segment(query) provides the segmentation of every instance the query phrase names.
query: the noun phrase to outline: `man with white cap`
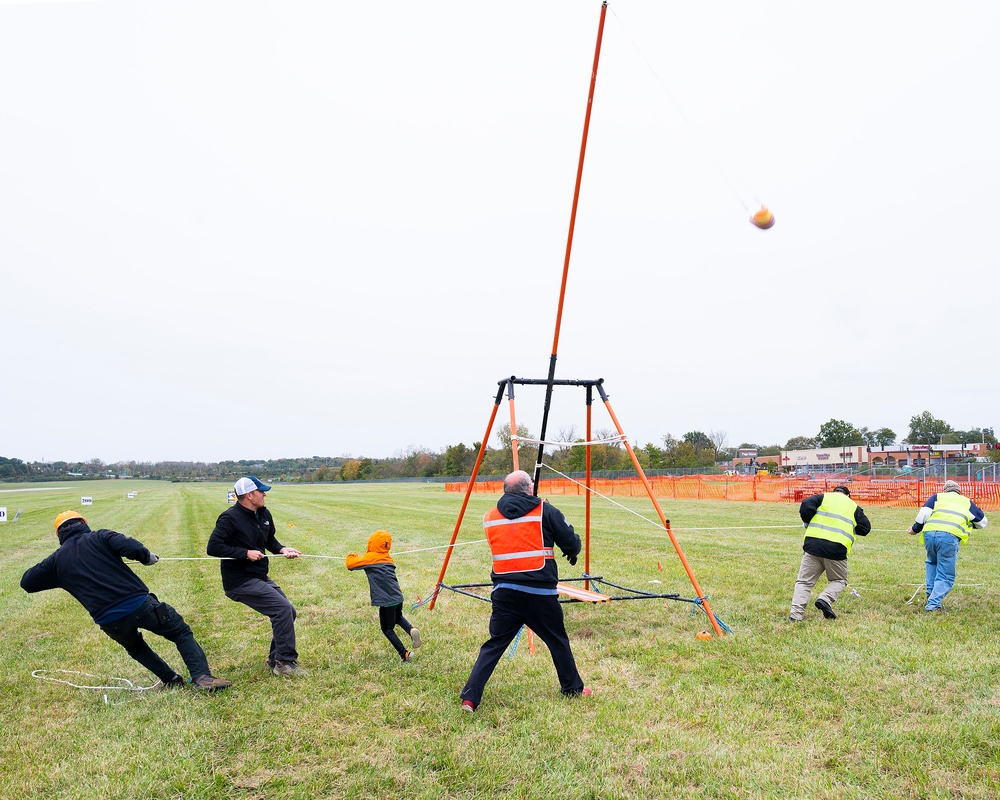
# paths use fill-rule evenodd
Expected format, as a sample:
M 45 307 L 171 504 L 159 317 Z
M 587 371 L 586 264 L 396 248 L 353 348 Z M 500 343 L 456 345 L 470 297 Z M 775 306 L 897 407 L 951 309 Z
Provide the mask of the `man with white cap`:
M 302 555 L 296 548 L 283 546 L 276 538 L 272 515 L 265 505 L 265 494 L 272 488 L 251 475 L 237 480 L 234 487 L 238 502 L 220 515 L 207 544 L 207 555 L 221 558 L 221 572 L 224 591 L 230 599 L 244 604 L 269 618 L 272 625 L 272 639 L 267 662 L 268 668 L 277 676 L 293 676 L 305 674 L 298 664 L 294 625 L 296 611 L 280 587 L 268 577 L 268 561 L 265 550 L 291 558 Z
M 918 512 L 915 521 L 907 532 L 912 535 L 920 533 L 927 555 L 926 564 L 926 584 L 927 602 L 924 610 L 936 612 L 944 611 L 942 600 L 951 590 L 955 582 L 957 556 L 960 544 L 966 541 L 971 530 L 984 528 L 989 524 L 984 512 L 968 498 L 962 495 L 959 483 L 953 480 L 946 480 L 941 492 L 932 494 Z

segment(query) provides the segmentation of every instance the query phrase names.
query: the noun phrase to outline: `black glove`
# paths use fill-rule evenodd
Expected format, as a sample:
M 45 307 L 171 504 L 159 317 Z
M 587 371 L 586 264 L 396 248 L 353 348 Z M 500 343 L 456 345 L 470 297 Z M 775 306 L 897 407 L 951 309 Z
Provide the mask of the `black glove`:
M 146 566 L 150 566 L 158 562 L 159 558 L 156 554 L 150 552 L 149 559 L 145 563 Z
M 571 566 L 575 566 L 577 562 L 577 554 L 572 555 L 564 554 L 566 558 Z

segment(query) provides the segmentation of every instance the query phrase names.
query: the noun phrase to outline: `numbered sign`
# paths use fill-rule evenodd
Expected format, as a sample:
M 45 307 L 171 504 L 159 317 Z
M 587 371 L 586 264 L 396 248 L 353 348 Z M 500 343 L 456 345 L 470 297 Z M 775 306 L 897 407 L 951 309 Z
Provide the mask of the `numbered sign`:
M 133 491 L 128 493 L 128 498 L 130 499 L 134 499 L 137 495 L 137 491 Z
M 93 502 L 92 496 L 82 496 L 81 499 L 81 506 L 92 506 Z
M 7 522 L 7 507 L 0 507 L 0 522 Z

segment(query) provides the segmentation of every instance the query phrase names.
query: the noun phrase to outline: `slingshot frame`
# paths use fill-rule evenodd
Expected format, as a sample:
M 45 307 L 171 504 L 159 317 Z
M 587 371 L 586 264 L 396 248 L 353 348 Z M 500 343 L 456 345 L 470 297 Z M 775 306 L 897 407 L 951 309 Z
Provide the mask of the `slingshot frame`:
M 717 635 L 723 635 L 723 629 L 710 607 L 657 499 L 650 483 L 615 414 L 603 385 L 604 380 L 525 379 L 513 376 L 500 380 L 493 408 L 464 497 L 429 606 L 433 610 L 440 589 L 447 589 L 476 597 L 481 596 L 466 590 L 491 585 L 487 584 L 447 585 L 444 580 L 450 560 L 487 447 L 488 443 L 505 391 L 509 401 L 511 432 L 517 431 L 514 397 L 514 385 L 576 386 L 586 388 L 585 498 L 584 571 L 582 578 L 568 580 L 583 580 L 585 590 L 590 590 L 591 584 L 609 586 L 629 593 L 625 595 L 601 595 L 594 593 L 595 597 L 582 599 L 572 597 L 562 602 L 596 602 L 605 600 L 648 599 L 663 598 L 700 605 L 706 613 Z M 618 585 L 590 573 L 591 539 L 592 451 L 591 447 L 593 398 L 595 389 L 599 394 L 639 476 L 696 594 L 696 598 L 683 598 L 678 594 L 655 594 Z M 512 438 L 513 468 L 518 469 L 518 439 Z M 540 457 L 536 472 L 535 494 L 538 493 L 538 472 L 541 462 Z

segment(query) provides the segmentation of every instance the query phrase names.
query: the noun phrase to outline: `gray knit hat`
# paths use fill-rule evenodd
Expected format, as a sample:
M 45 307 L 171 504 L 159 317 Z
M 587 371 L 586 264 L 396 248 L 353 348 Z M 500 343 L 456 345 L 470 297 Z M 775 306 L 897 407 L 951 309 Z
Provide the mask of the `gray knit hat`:
M 961 488 L 958 482 L 954 480 L 948 479 L 944 484 L 942 491 L 945 492 L 954 492 L 959 493 L 961 492 Z

